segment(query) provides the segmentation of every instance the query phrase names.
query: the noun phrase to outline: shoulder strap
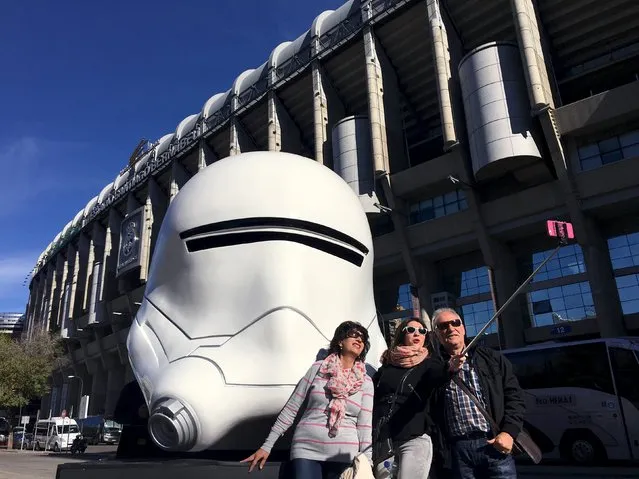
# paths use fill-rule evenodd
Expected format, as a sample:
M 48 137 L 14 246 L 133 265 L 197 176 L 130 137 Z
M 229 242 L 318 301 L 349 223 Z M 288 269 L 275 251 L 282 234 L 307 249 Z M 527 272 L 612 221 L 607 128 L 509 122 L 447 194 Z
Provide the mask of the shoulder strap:
M 464 382 L 458 375 L 454 375 L 452 379 L 454 383 L 468 395 L 475 404 L 477 408 L 480 412 L 485 418 L 488 422 L 495 433 L 499 433 L 500 429 L 496 422 L 488 412 L 481 402 L 468 386 Z

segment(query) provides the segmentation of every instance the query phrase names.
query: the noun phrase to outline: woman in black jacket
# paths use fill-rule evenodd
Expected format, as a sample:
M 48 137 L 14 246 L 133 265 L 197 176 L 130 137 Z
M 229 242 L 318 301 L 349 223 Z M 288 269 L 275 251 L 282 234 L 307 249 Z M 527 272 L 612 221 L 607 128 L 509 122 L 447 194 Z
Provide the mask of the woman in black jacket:
M 382 357 L 382 365 L 373 378 L 375 389 L 373 415 L 373 441 L 373 460 L 378 478 L 383 476 L 386 460 L 392 456 L 394 463 L 398 465 L 398 479 L 428 479 L 432 458 L 432 443 L 428 432 L 432 423 L 426 407 L 427 401 L 433 390 L 450 380 L 453 371 L 457 371 L 463 363 L 462 359 L 455 357 L 446 362 L 439 357 L 431 357 L 428 344 L 427 329 L 423 321 L 418 318 L 408 318 L 399 325 L 391 347 Z

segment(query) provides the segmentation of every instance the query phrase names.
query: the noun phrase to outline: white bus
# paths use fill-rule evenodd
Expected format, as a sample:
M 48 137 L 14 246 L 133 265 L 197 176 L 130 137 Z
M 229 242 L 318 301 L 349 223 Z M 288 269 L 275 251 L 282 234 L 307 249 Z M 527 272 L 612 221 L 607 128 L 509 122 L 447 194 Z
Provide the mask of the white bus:
M 568 342 L 558 342 L 502 351 L 512 363 L 521 386 L 524 390 L 527 408 L 525 425 L 544 453 L 544 459 L 565 459 L 583 464 L 616 460 L 639 460 L 639 338 L 615 338 Z

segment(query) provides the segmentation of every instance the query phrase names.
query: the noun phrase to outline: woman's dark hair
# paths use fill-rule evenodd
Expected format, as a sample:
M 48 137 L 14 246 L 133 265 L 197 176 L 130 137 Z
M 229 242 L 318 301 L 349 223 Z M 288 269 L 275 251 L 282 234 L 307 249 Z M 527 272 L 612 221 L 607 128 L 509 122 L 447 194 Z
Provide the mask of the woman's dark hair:
M 369 351 L 370 347 L 369 335 L 367 329 L 358 322 L 349 321 L 345 321 L 338 326 L 330 343 L 328 354 L 336 353 L 341 355 L 340 342 L 347 338 L 348 332 L 354 329 L 358 331 L 362 334 L 364 345 L 363 351 L 356 359 L 360 361 L 364 361 L 367 353 Z
M 415 317 L 410 317 L 401 321 L 401 322 L 397 328 L 391 345 L 391 349 L 396 347 L 402 345 L 406 334 L 403 329 L 410 323 L 413 322 L 418 322 L 423 328 L 427 329 L 425 322 L 421 318 Z M 430 339 L 430 332 L 427 331 L 424 343 L 424 347 L 430 350 L 431 346 L 429 339 Z

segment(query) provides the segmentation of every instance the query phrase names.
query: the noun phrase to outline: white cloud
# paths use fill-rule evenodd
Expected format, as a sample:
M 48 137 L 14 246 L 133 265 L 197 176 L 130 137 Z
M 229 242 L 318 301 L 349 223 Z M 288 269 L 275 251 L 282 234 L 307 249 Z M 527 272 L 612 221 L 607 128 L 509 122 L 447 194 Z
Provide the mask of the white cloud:
M 24 310 L 28 297 L 28 287 L 23 285 L 26 276 L 30 273 L 36 262 L 40 252 L 17 252 L 10 255 L 0 255 L 0 311 L 15 311 L 19 312 Z

